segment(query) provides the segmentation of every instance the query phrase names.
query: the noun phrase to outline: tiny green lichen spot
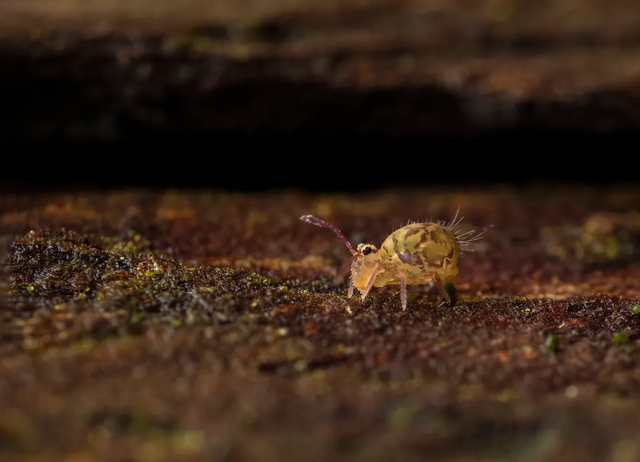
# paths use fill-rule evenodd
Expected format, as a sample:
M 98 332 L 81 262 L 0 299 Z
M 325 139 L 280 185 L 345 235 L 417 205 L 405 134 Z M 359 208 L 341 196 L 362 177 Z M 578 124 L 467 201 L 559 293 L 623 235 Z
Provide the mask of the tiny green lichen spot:
M 461 253 L 482 236 L 486 229 L 480 232 L 476 229 L 462 233 L 457 229 L 461 221 L 456 214 L 450 223 L 434 222 L 409 224 L 395 231 L 387 237 L 379 249 L 370 244 L 359 244 L 355 250 L 339 229 L 331 224 L 310 215 L 301 216 L 301 220 L 315 225 L 333 230 L 346 244 L 353 257 L 338 275 L 338 280 L 348 268 L 351 274 L 348 295 L 352 297 L 354 288 L 359 289 L 363 301 L 372 287 L 383 287 L 389 285 L 400 285 L 401 304 L 404 311 L 407 304 L 406 285 L 435 283 L 440 293 L 449 305 L 456 303 L 449 294 L 456 292 L 451 283 L 458 275 L 458 264 Z

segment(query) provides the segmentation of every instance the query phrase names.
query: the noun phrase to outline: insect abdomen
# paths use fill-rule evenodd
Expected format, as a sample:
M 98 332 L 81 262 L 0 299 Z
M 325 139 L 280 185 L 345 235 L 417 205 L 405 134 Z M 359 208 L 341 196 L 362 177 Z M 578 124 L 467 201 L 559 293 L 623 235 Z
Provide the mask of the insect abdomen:
M 416 223 L 404 227 L 391 234 L 385 241 L 382 246 L 389 259 L 389 263 L 407 274 L 416 274 L 436 271 L 443 277 L 450 276 L 444 273 L 453 271 L 457 274 L 457 265 L 459 254 L 459 245 L 455 236 L 449 229 L 434 223 Z

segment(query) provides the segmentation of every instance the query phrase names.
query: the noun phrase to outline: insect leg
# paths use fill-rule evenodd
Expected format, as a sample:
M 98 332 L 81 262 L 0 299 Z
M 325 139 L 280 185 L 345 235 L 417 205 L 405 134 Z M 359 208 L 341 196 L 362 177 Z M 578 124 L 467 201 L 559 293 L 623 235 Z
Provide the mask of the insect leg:
M 433 279 L 440 293 L 445 299 L 450 306 L 451 304 L 451 298 L 445 289 L 444 285 L 442 280 L 437 273 L 434 273 L 434 275 Z
M 369 280 L 365 289 L 362 293 L 361 301 L 362 300 L 364 300 L 373 286 L 373 285 L 378 274 L 378 268 L 376 268 L 372 273 L 372 274 Z
M 353 281 L 351 280 L 350 279 L 349 284 L 348 292 L 347 294 L 348 298 L 351 298 L 353 296 L 354 288 Z
M 406 281 L 405 274 L 402 272 L 398 272 L 398 274 L 400 281 L 400 289 L 401 303 L 403 311 L 406 310 L 407 302 Z
M 452 306 L 456 305 L 457 301 L 457 292 L 455 287 L 452 283 L 446 282 L 445 282 L 444 286 L 445 290 L 450 297 Z

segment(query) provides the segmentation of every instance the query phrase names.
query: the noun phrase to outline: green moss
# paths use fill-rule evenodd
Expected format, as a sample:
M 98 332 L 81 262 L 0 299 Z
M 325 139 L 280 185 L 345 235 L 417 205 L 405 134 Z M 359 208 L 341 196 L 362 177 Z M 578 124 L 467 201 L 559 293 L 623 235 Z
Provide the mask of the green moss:
M 635 315 L 640 314 L 640 304 L 636 304 L 631 307 L 631 312 Z
M 147 252 L 130 253 L 126 245 L 109 240 L 107 249 L 100 244 L 108 240 L 72 233 L 33 233 L 16 240 L 12 247 L 11 263 L 14 271 L 12 290 L 18 295 L 29 295 L 35 309 L 59 311 L 95 309 L 98 317 L 104 317 L 109 310 L 101 307 L 119 307 L 125 315 L 96 323 L 96 325 L 112 326 L 105 329 L 86 327 L 83 332 L 62 331 L 54 336 L 57 342 L 69 341 L 84 336 L 96 336 L 100 338 L 117 334 L 118 329 L 135 329 L 131 332 L 142 332 L 153 325 L 165 324 L 177 329 L 212 324 L 227 324 L 242 316 L 246 310 L 300 299 L 303 295 L 282 284 L 275 292 L 271 287 L 276 281 L 251 272 L 203 266 L 192 267 L 181 264 L 166 256 Z M 36 336 L 23 340 L 23 349 L 36 350 L 42 348 L 42 341 Z M 143 238 L 134 236 L 132 243 L 145 245 Z
M 564 259 L 572 259 L 589 263 L 625 261 L 638 255 L 640 248 L 640 219 L 636 213 L 597 213 L 590 216 L 581 226 L 569 227 L 545 227 L 542 231 L 543 243 L 548 254 Z
M 130 323 L 134 324 L 138 324 L 142 322 L 143 321 L 145 317 L 144 313 L 132 313 L 131 317 L 130 318 Z
M 391 428 L 398 429 L 402 430 L 408 428 L 412 425 L 418 410 L 415 406 L 408 405 L 404 406 L 400 406 L 391 411 L 388 417 L 388 423 Z
M 617 332 L 613 334 L 613 341 L 619 344 L 624 344 L 628 342 L 628 338 L 626 334 L 621 332 Z

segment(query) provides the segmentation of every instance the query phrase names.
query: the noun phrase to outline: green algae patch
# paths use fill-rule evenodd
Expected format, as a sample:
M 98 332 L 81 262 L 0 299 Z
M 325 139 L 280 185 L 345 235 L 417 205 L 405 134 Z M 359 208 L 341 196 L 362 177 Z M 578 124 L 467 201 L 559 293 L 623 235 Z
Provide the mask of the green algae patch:
M 579 226 L 546 226 L 542 228 L 541 235 L 545 250 L 549 255 L 563 259 L 570 259 L 586 263 L 621 262 L 628 261 L 640 255 L 640 214 L 636 212 L 620 213 L 604 212 L 591 215 Z
M 629 341 L 628 337 L 625 333 L 621 332 L 617 332 L 612 335 L 612 337 L 614 342 L 621 345 L 625 344 Z
M 146 250 L 131 252 L 130 239 L 121 244 L 112 240 L 65 231 L 46 233 L 31 232 L 15 241 L 11 247 L 11 289 L 13 296 L 23 300 L 20 308 L 36 314 L 24 323 L 22 348 L 30 350 L 38 350 L 62 341 L 79 341 L 86 336 L 100 339 L 125 333 L 140 333 L 154 325 L 168 325 L 174 328 L 227 324 L 235 322 L 251 309 L 301 301 L 305 296 L 274 279 L 243 270 L 202 266 L 193 267 L 179 263 L 169 257 Z M 42 323 L 56 327 L 47 335 L 34 335 Z M 134 237 L 134 242 L 146 242 L 142 238 Z
M 53 298 L 64 297 L 81 292 L 91 299 L 103 299 L 122 291 L 133 292 L 145 291 L 148 296 L 160 295 L 169 291 L 178 292 L 197 291 L 203 293 L 244 293 L 254 291 L 265 293 L 268 287 L 274 284 L 274 280 L 248 271 L 200 266 L 192 267 L 181 264 L 167 256 L 148 251 L 131 253 L 129 244 L 113 244 L 107 248 L 102 247 L 101 240 L 93 240 L 91 236 L 79 236 L 74 232 L 42 233 L 31 232 L 26 236 L 15 241 L 11 247 L 12 287 L 16 294 Z M 281 291 L 289 290 L 286 286 L 278 286 Z

